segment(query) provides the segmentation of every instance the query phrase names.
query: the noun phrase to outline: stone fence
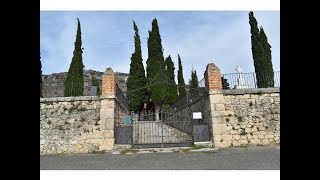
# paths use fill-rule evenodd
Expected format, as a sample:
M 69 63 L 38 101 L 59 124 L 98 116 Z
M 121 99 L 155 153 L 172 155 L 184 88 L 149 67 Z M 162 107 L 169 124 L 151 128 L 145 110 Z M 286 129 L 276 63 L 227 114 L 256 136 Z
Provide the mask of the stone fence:
M 111 150 L 115 141 L 114 128 L 116 122 L 123 121 L 123 117 L 127 114 L 128 110 L 116 96 L 116 78 L 111 68 L 108 68 L 102 77 L 102 96 L 61 97 L 55 98 L 40 98 L 40 154 L 80 153 L 94 152 Z
M 209 125 L 211 140 L 214 144 L 215 147 L 221 147 L 240 146 L 252 144 L 255 145 L 265 145 L 280 144 L 280 88 L 241 89 L 236 89 L 222 90 L 221 74 L 219 68 L 213 64 L 208 64 L 204 74 L 206 86 L 208 94 L 199 101 L 192 103 L 185 107 L 176 111 L 184 114 L 194 112 L 202 112 L 202 120 Z
M 117 86 L 115 74 L 111 68 L 107 68 L 102 78 L 102 95 L 99 97 L 95 96 L 83 97 L 40 98 L 40 154 L 78 153 L 82 153 L 112 150 L 115 142 L 115 128 L 117 124 L 123 124 L 124 118 L 128 111 L 128 107 L 125 98 L 117 93 Z M 271 145 L 280 143 L 280 88 L 242 89 L 238 89 L 222 90 L 221 74 L 219 68 L 212 63 L 207 65 L 204 75 L 205 81 L 206 95 L 200 100 L 178 110 L 182 113 L 202 112 L 203 122 L 208 124 L 210 131 L 210 138 L 215 147 L 221 148 L 233 146 L 239 146 L 251 144 L 258 145 Z

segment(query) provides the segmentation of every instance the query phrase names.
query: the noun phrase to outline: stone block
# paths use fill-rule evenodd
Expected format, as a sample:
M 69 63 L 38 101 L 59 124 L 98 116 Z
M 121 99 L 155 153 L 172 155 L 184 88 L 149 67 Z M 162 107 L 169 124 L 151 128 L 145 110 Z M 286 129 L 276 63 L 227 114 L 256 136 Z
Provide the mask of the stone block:
M 221 138 L 225 141 L 231 141 L 232 139 L 232 135 L 222 135 L 222 137 Z
M 226 134 L 227 131 L 226 124 L 213 124 L 212 127 L 214 136 L 215 135 L 219 135 Z
M 233 130 L 229 132 L 231 133 L 229 134 L 233 135 L 238 134 L 238 131 L 237 130 Z
M 225 111 L 213 111 L 212 110 L 211 115 L 213 118 L 216 117 L 225 116 Z
M 240 136 L 242 140 L 246 140 L 247 138 L 247 136 L 246 135 L 242 135 L 242 137 L 240 134 Z
M 260 144 L 261 144 L 261 143 L 260 139 L 251 139 L 250 142 L 251 140 L 251 144 L 256 144 L 254 145 Z
M 269 145 L 270 143 L 269 139 L 263 139 L 262 142 L 263 145 Z
M 241 139 L 240 135 L 234 135 L 231 137 L 235 140 L 240 140 Z
M 244 145 L 248 144 L 248 140 L 244 139 L 242 139 L 239 141 L 241 145 Z
M 214 104 L 215 106 L 215 111 L 225 111 L 225 105 L 223 104 Z
M 213 94 L 215 95 L 210 95 L 210 103 L 213 104 L 219 104 L 217 103 L 224 104 L 225 103 L 225 99 L 223 95 L 224 94 Z

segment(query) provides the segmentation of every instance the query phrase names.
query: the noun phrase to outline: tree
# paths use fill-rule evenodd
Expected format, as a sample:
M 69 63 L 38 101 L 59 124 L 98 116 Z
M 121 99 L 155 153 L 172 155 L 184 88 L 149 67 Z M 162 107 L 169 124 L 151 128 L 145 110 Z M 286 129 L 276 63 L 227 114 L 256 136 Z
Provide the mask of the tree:
M 140 104 L 144 99 L 146 95 L 146 80 L 144 67 L 142 61 L 143 63 L 141 48 L 141 44 L 140 37 L 138 33 L 138 29 L 134 21 L 133 22 L 135 34 L 134 39 L 135 47 L 135 51 L 132 55 L 131 58 L 130 71 L 129 76 L 127 82 L 127 97 L 130 105 L 130 109 L 134 111 L 138 110 L 140 106 Z
M 40 97 L 43 97 L 42 90 L 42 68 L 41 59 L 41 55 L 40 58 Z
M 230 89 L 229 84 L 227 81 L 227 79 L 225 79 L 222 75 L 221 79 L 222 83 L 222 88 L 225 89 Z
M 64 90 L 64 94 L 66 97 L 71 96 L 82 96 L 83 94 L 84 86 L 84 82 L 83 71 L 84 67 L 82 57 L 83 50 L 82 46 L 81 35 L 81 31 L 80 22 L 78 18 L 77 17 L 78 22 L 76 38 L 74 45 L 75 45 L 75 50 L 74 48 L 72 60 L 65 80 L 64 85 L 65 89 Z
M 165 60 L 166 70 L 167 77 L 169 82 L 168 83 L 167 88 L 167 92 L 166 103 L 170 105 L 171 105 L 175 102 L 176 102 L 178 94 L 177 93 L 177 86 L 175 80 L 174 70 L 175 70 L 174 66 L 174 62 L 173 64 L 170 54 Z
M 252 52 L 257 81 L 257 86 L 260 88 L 273 87 L 274 84 L 273 79 L 273 75 L 274 77 L 271 58 L 271 51 L 270 49 L 271 47 L 267 40 L 267 38 L 262 27 L 259 30 L 257 21 L 256 20 L 252 11 L 249 14 L 249 23 L 251 27 L 251 38 Z
M 165 66 L 160 34 L 158 24 L 156 19 L 155 18 L 152 22 L 152 29 L 149 33 L 148 44 L 148 53 L 147 66 L 146 71 L 147 69 L 147 75 L 148 93 L 149 97 L 151 98 L 155 105 L 161 107 L 165 100 L 166 95 L 167 91 L 166 84 L 168 79 L 165 70 Z
M 199 97 L 199 85 L 198 87 L 199 82 L 197 76 L 196 71 L 192 69 L 191 74 L 191 79 L 189 81 L 189 88 L 190 98 L 193 99 L 197 99 L 195 98 Z
M 185 82 L 183 76 L 183 71 L 181 61 L 180 55 L 178 53 L 178 67 L 179 65 L 178 74 L 178 94 L 179 92 L 178 96 L 180 100 L 186 93 L 185 84 Z
M 259 35 L 260 41 L 262 45 L 264 51 L 263 62 L 263 75 L 264 73 L 263 80 L 264 84 L 261 86 L 266 87 L 274 87 L 274 74 L 272 62 L 271 50 L 271 46 L 268 42 L 268 40 L 263 28 L 261 26 Z

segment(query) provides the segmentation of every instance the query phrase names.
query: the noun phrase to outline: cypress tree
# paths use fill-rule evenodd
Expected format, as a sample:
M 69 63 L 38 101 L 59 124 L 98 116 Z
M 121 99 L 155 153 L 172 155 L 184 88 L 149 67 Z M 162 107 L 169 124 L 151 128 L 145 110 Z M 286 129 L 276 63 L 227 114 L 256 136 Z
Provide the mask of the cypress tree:
M 42 68 L 41 59 L 41 55 L 40 58 L 40 97 L 43 97 L 42 92 Z
M 270 45 L 267 41 L 267 38 L 262 28 L 259 30 L 257 21 L 254 16 L 253 12 L 249 12 L 249 23 L 251 27 L 251 38 L 252 52 L 257 81 L 257 85 L 259 89 L 260 88 L 273 87 L 273 75 L 274 77 L 272 66 Z
M 178 97 L 179 99 L 183 97 L 186 94 L 185 83 L 183 76 L 183 71 L 181 61 L 180 55 L 178 53 L 178 67 L 179 65 L 178 74 L 178 93 L 179 93 Z
M 166 70 L 167 77 L 169 82 L 168 83 L 167 88 L 167 92 L 166 103 L 170 105 L 171 105 L 175 102 L 176 102 L 178 94 L 177 93 L 177 86 L 175 80 L 174 70 L 175 70 L 174 66 L 174 62 L 173 64 L 170 54 L 165 60 Z
M 222 88 L 225 89 L 230 89 L 229 84 L 227 81 L 228 80 L 223 77 L 221 77 L 222 84 Z
M 65 89 L 64 90 L 64 94 L 66 97 L 69 96 L 82 96 L 83 94 L 84 86 L 84 82 L 83 71 L 84 67 L 82 57 L 83 50 L 82 46 L 81 35 L 81 31 L 80 22 L 78 18 L 77 17 L 78 22 L 76 39 L 74 44 L 75 46 L 72 59 L 64 84 Z
M 129 76 L 127 82 L 127 97 L 130 105 L 130 109 L 134 111 L 138 110 L 140 106 L 140 104 L 144 99 L 146 95 L 146 81 L 145 72 L 142 61 L 143 63 L 141 48 L 141 44 L 140 37 L 138 33 L 138 29 L 134 21 L 133 22 L 135 34 L 134 38 L 135 46 L 135 51 L 132 55 L 131 58 L 130 71 Z
M 191 99 L 196 99 L 199 95 L 199 87 L 198 85 L 199 83 L 196 72 L 197 71 L 193 70 L 191 72 L 191 79 L 189 81 L 189 90 Z
M 160 106 L 165 102 L 165 99 L 167 91 L 166 85 L 167 81 L 168 78 L 166 76 L 164 59 L 163 52 L 158 24 L 156 19 L 155 18 L 152 22 L 152 29 L 149 33 L 149 37 L 147 42 L 148 44 L 148 50 L 147 69 L 146 67 L 147 73 L 147 77 L 148 89 L 148 93 L 155 105 Z
M 261 26 L 259 35 L 260 41 L 262 45 L 264 52 L 263 60 L 264 80 L 264 87 L 274 87 L 274 74 L 272 62 L 271 50 L 271 46 L 268 42 L 268 40 L 263 28 Z

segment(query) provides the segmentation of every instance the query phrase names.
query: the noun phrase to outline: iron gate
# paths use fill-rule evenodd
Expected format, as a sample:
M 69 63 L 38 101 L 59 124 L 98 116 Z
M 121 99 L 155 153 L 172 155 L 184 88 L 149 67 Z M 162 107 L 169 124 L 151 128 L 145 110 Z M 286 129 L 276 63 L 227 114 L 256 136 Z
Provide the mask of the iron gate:
M 133 147 L 136 148 L 161 147 L 167 147 L 188 146 L 193 144 L 193 140 L 192 136 L 193 130 L 193 123 L 191 114 L 186 114 L 166 112 L 161 112 L 159 113 L 150 113 L 145 115 L 141 115 L 138 119 L 133 121 L 132 125 L 133 129 Z

